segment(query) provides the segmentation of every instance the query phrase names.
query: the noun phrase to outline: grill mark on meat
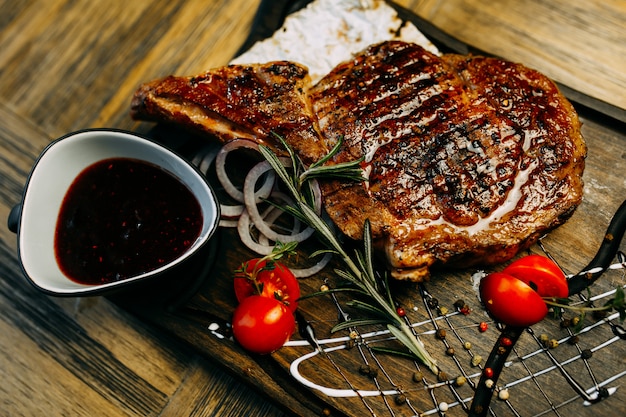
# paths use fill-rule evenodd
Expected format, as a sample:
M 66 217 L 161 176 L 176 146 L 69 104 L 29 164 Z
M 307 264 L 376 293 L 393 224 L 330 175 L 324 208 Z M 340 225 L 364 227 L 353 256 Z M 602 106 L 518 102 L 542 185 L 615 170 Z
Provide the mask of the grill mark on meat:
M 364 157 L 363 171 L 367 180 L 364 184 L 329 181 L 322 183 L 325 209 L 344 234 L 360 240 L 365 219 L 370 220 L 377 247 L 384 253 L 396 279 L 426 280 L 431 268 L 441 264 L 464 266 L 503 262 L 534 243 L 542 235 L 567 220 L 582 199 L 582 177 L 586 149 L 575 110 L 548 78 L 523 66 L 493 58 L 452 55 L 437 56 L 414 44 L 392 41 L 373 45 L 335 69 L 312 87 L 303 66 L 285 62 L 219 68 L 197 77 L 171 77 L 144 85 L 135 95 L 131 109 L 133 117 L 182 123 L 226 141 L 241 136 L 272 146 L 277 152 L 281 150 L 271 132 L 282 134 L 306 164 L 321 159 L 340 137 L 345 138 L 340 151 L 330 163 L 339 163 Z
M 442 61 L 425 51 L 407 47 L 394 49 L 390 52 L 382 47 L 371 50 L 345 65 L 352 69 L 352 73 L 338 69 L 343 82 L 330 84 L 329 89 L 314 90 L 313 97 L 316 113 L 324 112 L 327 102 L 346 110 L 343 123 L 336 123 L 336 112 L 329 118 L 319 118 L 322 131 L 341 131 L 354 138 L 349 144 L 355 143 L 355 148 L 345 160 L 366 155 L 369 194 L 384 204 L 395 217 L 402 219 L 415 213 L 415 204 L 424 203 L 424 198 L 434 193 L 436 205 L 450 207 L 448 215 L 450 222 L 468 226 L 478 221 L 480 214 L 486 215 L 505 198 L 489 204 L 491 198 L 480 197 L 488 192 L 487 187 L 500 187 L 508 178 L 489 178 L 484 174 L 496 172 L 490 164 L 494 155 L 487 156 L 482 149 L 494 149 L 494 143 L 483 144 L 479 141 L 490 138 L 484 132 L 491 127 L 488 120 L 481 120 L 486 110 L 477 110 L 478 117 L 471 123 L 452 123 L 451 115 L 458 114 L 465 98 L 462 92 L 463 83 L 454 83 L 456 75 L 445 71 Z M 354 90 L 354 83 L 366 84 L 368 90 L 352 106 L 350 94 L 333 94 L 337 88 L 350 92 Z M 352 121 L 357 119 L 356 128 L 351 129 Z M 423 135 L 427 140 L 415 140 Z M 429 198 L 425 207 L 434 201 Z M 382 71 L 376 63 L 383 63 Z M 485 106 L 478 101 L 474 106 Z

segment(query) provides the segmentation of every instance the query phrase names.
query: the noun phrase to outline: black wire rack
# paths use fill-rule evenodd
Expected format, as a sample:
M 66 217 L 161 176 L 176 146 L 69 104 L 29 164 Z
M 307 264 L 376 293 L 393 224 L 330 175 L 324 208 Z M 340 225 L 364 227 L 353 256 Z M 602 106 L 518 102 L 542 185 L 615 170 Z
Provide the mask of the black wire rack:
M 595 403 L 603 402 L 603 415 L 616 415 L 626 407 L 623 397 L 614 396 L 626 375 L 626 364 L 622 352 L 626 337 L 617 312 L 602 317 L 586 316 L 577 324 L 577 316 L 548 319 L 522 332 L 514 346 L 497 381 L 491 378 L 481 380 L 487 370 L 487 359 L 492 349 L 506 337 L 505 329 L 478 311 L 463 312 L 462 308 L 440 305 L 424 285 L 420 285 L 421 298 L 405 315 L 417 335 L 438 360 L 446 375 L 442 378 L 434 375 L 417 362 L 406 360 L 411 366 L 398 367 L 396 360 L 390 363 L 387 355 L 379 353 L 377 347 L 389 343 L 393 338 L 384 330 L 351 329 L 348 334 L 315 339 L 315 349 L 311 350 L 311 343 L 305 340 L 291 341 L 289 345 L 303 352 L 291 364 L 291 372 L 300 382 L 323 395 L 346 399 L 355 398 L 362 404 L 364 413 L 378 416 L 383 408 L 391 416 L 419 416 L 436 415 L 467 416 L 481 384 L 486 384 L 490 395 L 480 406 L 486 407 L 484 414 L 493 416 L 592 415 L 600 411 Z M 616 294 L 614 289 L 579 299 L 578 303 L 601 305 Z M 317 374 L 314 369 L 326 369 L 318 361 L 330 362 L 340 378 L 329 378 L 327 373 Z M 337 314 L 345 319 L 348 315 L 338 298 L 332 297 Z M 325 323 L 307 322 L 304 326 L 310 326 L 318 334 L 326 332 Z M 361 364 L 356 374 L 354 366 L 343 370 L 340 364 L 348 363 L 346 355 Z M 616 273 L 623 282 L 623 275 L 621 271 Z

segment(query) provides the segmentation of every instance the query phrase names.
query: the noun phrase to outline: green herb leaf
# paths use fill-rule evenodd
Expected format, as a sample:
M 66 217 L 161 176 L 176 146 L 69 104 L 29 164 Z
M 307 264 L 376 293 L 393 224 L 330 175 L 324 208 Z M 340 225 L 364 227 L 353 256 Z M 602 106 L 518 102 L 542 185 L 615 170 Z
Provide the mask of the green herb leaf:
M 333 327 L 331 330 L 332 333 L 342 330 L 350 329 L 354 327 L 364 326 L 369 325 L 383 325 L 387 324 L 387 321 L 383 319 L 367 318 L 362 319 L 352 319 L 348 321 L 340 323 Z
M 361 160 L 333 165 L 325 165 L 340 149 L 341 141 L 322 159 L 305 170 L 293 151 L 280 136 L 276 135 L 287 149 L 291 163 L 292 175 L 288 173 L 283 162 L 267 146 L 259 145 L 260 151 L 284 184 L 295 201 L 295 205 L 285 209 L 314 229 L 323 243 L 333 252 L 340 256 L 346 266 L 346 270 L 336 271 L 337 275 L 355 286 L 356 292 L 368 299 L 368 302 L 352 301 L 353 306 L 374 316 L 360 319 L 353 319 L 339 324 L 333 329 L 342 329 L 369 324 L 385 324 L 399 342 L 403 343 L 413 355 L 431 369 L 436 375 L 439 371 L 435 359 L 427 352 L 423 344 L 413 333 L 406 321 L 398 315 L 385 275 L 382 281 L 378 279 L 373 266 L 373 248 L 370 222 L 366 220 L 364 226 L 364 247 L 362 252 L 357 251 L 354 258 L 348 255 L 332 229 L 321 217 L 312 205 L 307 195 L 311 195 L 310 180 L 314 178 L 336 178 L 362 181 Z

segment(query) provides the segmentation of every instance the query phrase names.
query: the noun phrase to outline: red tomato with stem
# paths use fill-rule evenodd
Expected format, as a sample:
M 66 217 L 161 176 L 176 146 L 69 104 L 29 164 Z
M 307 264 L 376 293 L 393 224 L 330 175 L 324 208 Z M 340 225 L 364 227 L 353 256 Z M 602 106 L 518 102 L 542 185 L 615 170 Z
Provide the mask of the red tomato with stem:
M 234 287 L 237 300 L 241 302 L 246 298 L 253 295 L 261 295 L 267 297 L 274 298 L 282 302 L 294 313 L 297 307 L 297 301 L 300 296 L 300 288 L 297 279 L 289 269 L 283 263 L 257 258 L 242 264 L 241 269 L 236 273 L 234 281 Z
M 488 275 L 480 282 L 480 292 L 483 303 L 492 316 L 503 323 L 514 326 L 527 327 L 540 321 L 547 315 L 548 309 L 546 304 L 542 297 L 553 298 L 566 298 L 568 294 L 568 284 L 565 276 L 561 269 L 549 258 L 539 255 L 529 255 L 513 262 L 501 272 Z
M 568 294 L 568 286 L 566 278 L 563 272 L 554 261 L 544 256 L 534 254 L 518 259 L 505 268 L 502 272 L 511 275 L 527 284 L 531 287 L 542 297 L 558 298 L 567 298 Z
M 520 327 L 528 327 L 540 321 L 547 315 L 548 309 L 546 304 L 540 295 L 530 286 L 523 281 L 511 275 L 500 272 L 496 272 L 490 274 L 481 280 L 480 285 L 480 291 L 481 299 L 486 308 L 493 317 L 497 320 L 508 325 Z
M 252 295 L 245 298 L 234 311 L 232 325 L 233 336 L 243 348 L 249 351 L 261 354 L 268 354 L 281 348 L 289 339 L 295 329 L 295 319 L 293 314 L 287 306 L 275 298 L 258 295 Z

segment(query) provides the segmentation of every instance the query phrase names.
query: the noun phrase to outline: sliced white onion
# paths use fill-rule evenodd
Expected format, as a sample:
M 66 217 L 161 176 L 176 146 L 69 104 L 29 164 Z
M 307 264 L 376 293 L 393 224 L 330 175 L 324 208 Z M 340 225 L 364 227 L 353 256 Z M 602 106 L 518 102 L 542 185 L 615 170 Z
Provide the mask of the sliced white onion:
M 289 268 L 296 278 L 304 278 L 309 277 L 319 272 L 329 263 L 332 258 L 332 253 L 326 253 L 316 264 L 308 268 Z
M 219 227 L 230 228 L 237 228 L 239 220 L 237 219 L 227 220 L 229 219 L 220 219 L 218 225 Z
M 215 160 L 220 148 L 216 147 L 206 147 L 206 152 L 202 158 L 198 161 L 197 165 L 199 170 L 206 175 L 209 170 L 211 165 Z
M 242 205 L 228 205 L 220 204 L 220 210 L 221 218 L 225 219 L 232 218 L 238 218 L 244 210 L 244 206 Z
M 226 193 L 236 201 L 240 203 L 244 203 L 243 192 L 239 188 L 232 183 L 226 171 L 226 157 L 232 151 L 244 148 L 250 149 L 258 151 L 258 145 L 248 140 L 240 139 L 228 143 L 215 152 L 216 173 L 218 178 Z M 269 171 L 266 175 L 264 181 L 259 189 L 254 192 L 255 202 L 258 204 L 268 197 L 275 184 L 275 172 Z M 234 204 L 232 205 L 220 204 L 222 218 L 236 218 L 240 216 L 244 209 L 244 204 Z M 207 170 L 210 165 L 210 161 L 208 161 Z M 206 156 L 201 162 L 205 162 Z
M 241 215 L 238 222 L 237 227 L 238 233 L 243 244 L 250 249 L 257 253 L 261 255 L 267 255 L 271 253 L 273 249 L 274 245 L 272 244 L 262 244 L 255 241 L 252 234 L 250 219 L 248 212 L 244 210 Z
M 262 214 L 262 218 L 264 223 L 271 227 L 276 225 L 276 220 L 283 215 L 287 214 L 284 210 L 279 207 L 272 205 Z M 285 194 L 274 191 L 271 195 L 273 201 L 276 202 L 277 199 L 283 202 L 288 204 L 293 203 Z M 300 231 L 301 227 L 301 222 L 298 218 L 293 218 L 293 224 L 290 231 L 290 235 L 295 235 Z M 271 240 L 266 235 L 261 233 L 261 235 L 268 240 Z M 281 229 L 286 230 L 285 227 Z
M 263 161 L 254 166 L 250 171 L 245 180 L 243 192 L 244 196 L 244 201 L 246 208 L 251 220 L 257 229 L 271 240 L 282 243 L 295 242 L 301 242 L 307 239 L 314 233 L 314 229 L 308 227 L 295 234 L 284 234 L 274 231 L 269 224 L 264 221 L 258 210 L 258 207 L 254 197 L 254 190 L 256 186 L 256 182 L 260 176 L 271 169 L 270 165 L 267 161 Z
M 260 255 L 265 255 L 269 254 L 273 251 L 275 242 L 270 241 L 265 235 L 259 235 L 259 242 L 255 241 L 252 232 L 253 225 L 250 221 L 250 217 L 246 210 L 241 215 L 238 224 L 238 231 L 243 244 Z M 296 278 L 306 278 L 316 274 L 326 267 L 332 258 L 332 254 L 328 253 L 323 256 L 313 266 L 306 268 L 297 268 L 290 266 L 289 268 Z M 267 216 L 266 221 L 271 221 L 271 219 L 279 209 L 273 208 L 274 210 Z
M 221 147 L 211 144 L 207 144 L 200 149 L 194 156 L 190 162 L 197 167 L 201 172 L 206 173 L 206 172 L 215 158 Z
M 238 139 L 227 143 L 220 149 L 216 157 L 216 171 L 217 177 L 227 194 L 238 202 L 243 203 L 244 199 L 242 191 L 235 186 L 230 179 L 226 171 L 226 156 L 232 151 L 245 148 L 258 151 L 258 145 L 251 141 L 243 139 Z
M 315 230 L 310 227 L 303 228 L 299 219 L 294 218 L 290 228 L 283 228 L 283 232 L 278 230 L 277 220 L 283 215 L 289 213 L 279 207 L 293 205 L 294 201 L 287 195 L 275 190 L 276 175 L 267 161 L 260 162 L 249 171 L 244 180 L 243 188 L 239 189 L 230 179 L 226 170 L 226 159 L 229 153 L 235 150 L 244 148 L 258 151 L 258 145 L 248 140 L 239 139 L 227 143 L 220 149 L 216 151 L 212 149 L 207 150 L 201 158 L 195 158 L 194 162 L 202 172 L 206 172 L 214 161 L 216 174 L 225 192 L 237 202 L 243 204 L 220 205 L 222 215 L 219 223 L 220 227 L 236 227 L 241 241 L 246 247 L 260 255 L 267 255 L 272 252 L 277 242 L 285 243 L 292 242 L 301 242 L 312 236 Z M 306 268 L 290 268 L 296 277 L 301 278 L 312 276 L 322 270 L 332 260 L 332 254 L 328 253 L 318 259 L 314 265 Z M 319 215 L 322 211 L 322 199 L 320 187 L 315 179 L 310 183 L 312 192 L 314 208 Z M 270 205 L 260 212 L 259 204 L 266 200 L 271 201 Z M 291 165 L 291 160 L 287 158 L 279 158 L 285 166 Z
M 263 255 L 270 253 L 275 246 L 276 242 L 258 230 L 255 223 L 251 221 L 249 213 L 245 209 L 239 218 L 237 226 L 240 237 L 247 247 Z M 284 210 L 272 205 L 268 207 L 261 213 L 258 221 L 270 227 L 274 225 L 276 221 L 281 215 L 286 214 Z M 295 235 L 300 231 L 301 223 L 298 219 L 294 219 L 293 225 L 289 235 Z M 280 199 L 284 202 L 289 202 L 287 196 L 281 193 L 273 193 L 274 199 Z M 255 231 L 259 233 L 255 240 Z

